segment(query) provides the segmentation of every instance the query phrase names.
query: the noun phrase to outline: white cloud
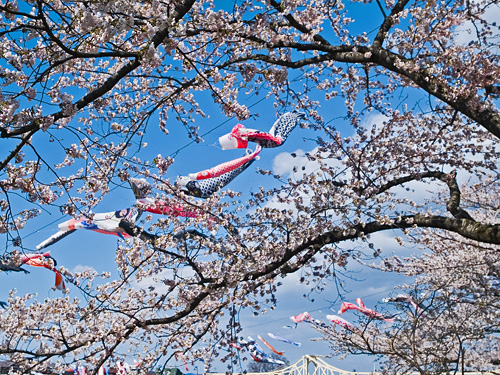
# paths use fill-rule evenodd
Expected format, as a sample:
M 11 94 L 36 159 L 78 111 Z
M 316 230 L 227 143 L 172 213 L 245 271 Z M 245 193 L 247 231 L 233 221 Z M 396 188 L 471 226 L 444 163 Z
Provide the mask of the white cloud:
M 375 127 L 379 128 L 384 125 L 385 120 L 386 121 L 390 119 L 389 118 L 383 114 L 376 112 L 372 112 L 364 118 L 361 124 L 361 126 L 368 130 L 371 130 L 375 125 Z
M 473 24 L 473 23 L 469 21 L 455 28 L 455 42 L 459 45 L 466 45 L 472 41 L 478 39 L 476 34 L 481 33 L 482 27 L 477 23 Z M 493 2 L 485 6 L 485 12 L 482 17 L 486 22 L 490 23 L 497 22 L 500 18 L 500 6 Z M 473 0 L 472 3 L 478 3 L 478 0 Z
M 143 278 L 139 281 L 134 281 L 131 286 L 137 289 L 149 290 L 153 288 L 157 293 L 166 293 L 170 292 L 175 284 L 173 280 L 174 280 L 174 273 L 172 269 L 165 269 L 152 276 Z M 195 272 L 190 268 L 181 269 L 181 273 L 186 277 L 191 276 Z
M 394 187 L 390 190 L 396 195 L 397 198 L 401 199 L 406 197 L 417 204 L 423 204 L 430 199 L 436 196 L 436 192 L 440 190 L 444 186 L 443 183 L 432 180 L 427 180 L 423 181 L 411 181 L 399 186 Z
M 311 174 L 319 168 L 319 163 L 309 160 L 305 151 L 301 149 L 298 149 L 292 153 L 284 152 L 277 155 L 276 156 L 273 161 L 273 173 L 278 174 L 284 177 L 299 178 L 305 175 Z M 308 153 L 313 154 L 317 153 L 317 147 Z
M 71 272 L 74 273 L 80 273 L 88 271 L 95 272 L 97 273 L 97 271 L 94 267 L 86 265 L 79 264 L 72 268 Z

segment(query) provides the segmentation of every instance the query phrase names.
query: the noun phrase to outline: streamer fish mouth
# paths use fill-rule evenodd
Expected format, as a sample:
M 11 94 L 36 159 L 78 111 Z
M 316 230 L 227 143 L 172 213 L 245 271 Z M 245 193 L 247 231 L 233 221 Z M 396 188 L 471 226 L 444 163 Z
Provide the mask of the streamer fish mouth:
M 175 186 L 184 191 L 187 191 L 187 186 L 188 182 L 193 181 L 187 176 L 178 176 L 175 183 Z
M 181 191 L 187 194 L 197 197 L 201 197 L 202 195 L 201 190 L 197 181 L 192 180 L 190 177 L 186 176 L 179 176 L 176 181 L 175 184 Z

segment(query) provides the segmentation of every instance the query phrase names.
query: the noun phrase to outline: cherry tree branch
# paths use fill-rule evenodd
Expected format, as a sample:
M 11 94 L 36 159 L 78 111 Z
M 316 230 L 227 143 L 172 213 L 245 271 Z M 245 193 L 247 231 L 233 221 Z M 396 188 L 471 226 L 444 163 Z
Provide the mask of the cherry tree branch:
M 7 165 L 20 151 L 36 132 L 38 129 L 34 128 L 30 129 L 28 133 L 23 136 L 21 140 L 17 145 L 1 163 L 0 161 L 0 170 L 3 170 Z M 2 130 L 4 129 L 0 129 L 0 133 Z
M 109 78 L 100 86 L 96 89 L 86 94 L 72 105 L 74 110 L 81 110 L 97 99 L 109 92 L 115 87 L 117 83 L 136 69 L 141 66 L 141 58 L 137 55 L 130 55 L 135 57 L 133 60 L 119 69 L 114 75 Z M 40 118 L 29 124 L 12 130 L 0 128 L 0 138 L 7 138 L 33 131 L 37 131 L 40 126 Z M 178 21 L 187 13 L 194 3 L 194 0 L 190 0 L 184 2 L 176 7 L 176 14 L 174 18 Z M 64 109 L 45 117 L 55 123 L 64 118 L 72 116 L 73 111 Z M 169 31 L 168 27 L 157 32 L 152 38 L 152 42 L 156 48 L 163 42 Z M 48 24 L 45 28 L 49 29 Z
M 266 54 L 253 54 L 238 58 L 232 62 L 239 62 L 252 60 L 266 62 L 271 64 L 295 69 L 328 61 L 332 61 L 348 63 L 373 63 L 409 79 L 431 95 L 441 100 L 454 109 L 465 115 L 479 124 L 496 137 L 500 139 L 500 114 L 490 105 L 478 106 L 477 103 L 481 103 L 481 99 L 478 94 L 470 94 L 466 97 L 455 96 L 449 82 L 434 75 L 425 67 L 413 59 L 406 58 L 382 47 L 383 42 L 387 33 L 393 25 L 397 16 L 409 1 L 405 0 L 399 0 L 392 10 L 390 16 L 385 18 L 371 46 L 355 45 L 349 45 L 333 46 L 323 37 L 317 34 L 312 37 L 316 43 L 299 43 L 292 41 L 273 43 L 261 41 L 260 43 L 270 49 L 288 48 L 303 51 L 324 51 L 324 55 L 292 61 L 272 57 Z M 301 24 L 290 14 L 283 14 L 284 18 L 288 21 L 291 27 L 304 34 L 309 34 L 310 30 Z M 270 3 L 277 11 L 282 12 L 281 4 L 274 0 Z M 252 41 L 257 41 L 254 35 L 242 35 L 240 36 Z
M 427 178 L 435 178 L 447 184 L 450 192 L 450 198 L 447 203 L 447 210 L 456 218 L 465 218 L 474 221 L 472 217 L 464 210 L 460 206 L 460 199 L 461 195 L 456 178 L 456 171 L 452 171 L 451 173 L 446 173 L 438 171 L 429 171 L 421 173 L 400 177 L 388 182 L 377 189 L 375 194 L 379 194 L 388 190 L 393 187 L 398 186 L 411 181 L 415 181 Z
M 396 18 L 398 15 L 405 7 L 408 4 L 409 0 L 399 0 L 392 9 L 390 15 L 384 19 L 384 21 L 378 31 L 373 43 L 373 47 L 381 47 L 388 32 L 392 27 L 395 23 Z

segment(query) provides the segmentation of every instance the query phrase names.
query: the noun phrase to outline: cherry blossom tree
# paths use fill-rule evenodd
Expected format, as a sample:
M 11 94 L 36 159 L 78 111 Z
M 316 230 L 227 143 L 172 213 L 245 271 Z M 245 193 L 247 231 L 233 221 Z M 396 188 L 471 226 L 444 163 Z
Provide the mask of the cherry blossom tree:
M 314 326 L 331 346 L 333 353 L 342 357 L 348 354 L 368 354 L 378 356 L 385 373 L 402 373 L 417 372 L 421 374 L 464 373 L 468 371 L 495 371 L 498 365 L 499 348 L 498 341 L 498 277 L 493 269 L 497 269 L 498 251 L 495 246 L 481 244 L 443 233 L 438 234 L 428 232 L 424 234 L 427 252 L 420 257 L 386 259 L 377 267 L 417 277 L 416 284 L 401 286 L 400 294 L 391 299 L 397 312 L 392 323 L 371 320 L 365 317 L 358 320 L 353 328 Z M 382 302 L 378 308 L 390 309 Z
M 172 216 L 138 223 L 120 223 L 133 237 L 116 248 L 118 279 L 104 280 L 110 275 L 86 271 L 67 278 L 86 298 L 82 301 L 71 295 L 44 301 L 12 291 L 6 309 L 0 316 L 0 354 L 19 364 L 23 371 L 61 369 L 70 361 L 85 360 L 95 372 L 107 360 L 125 352 L 142 353 L 144 368 L 205 356 L 207 367 L 213 358 L 231 359 L 220 350 L 235 340 L 239 329 L 236 311 L 241 308 L 261 309 L 262 303 L 274 303 L 274 293 L 287 275 L 301 271 L 305 282 L 320 286 L 361 256 L 361 245 L 375 258 L 382 254 L 369 235 L 392 229 L 401 243 L 414 242 L 424 250 L 423 255 L 409 259 L 389 258 L 375 265 L 389 272 L 402 272 L 416 277 L 416 284 L 402 288 L 425 306 L 423 315 L 404 313 L 392 327 L 364 320 L 359 332 L 323 330 L 335 353 L 369 353 L 383 356 L 387 369 L 439 374 L 454 366 L 459 369 L 483 369 L 498 360 L 497 288 L 500 234 L 498 219 L 497 139 L 500 135 L 499 95 L 498 4 L 487 1 L 303 1 L 297 0 L 237 1 L 222 9 L 213 1 L 6 1 L 1 1 L 1 73 L 0 230 L 17 251 L 5 250 L 4 262 L 16 263 L 23 249 L 22 228 L 47 206 L 57 206 L 64 214 L 92 216 L 93 209 L 110 191 L 110 187 L 137 176 L 146 179 L 162 192 L 164 201 L 195 207 L 200 216 L 182 221 Z M 184 126 L 190 138 L 201 140 L 194 120 L 206 114 L 196 98 L 209 95 L 226 115 L 246 119 L 252 114 L 241 99 L 257 92 L 274 101 L 277 112 L 296 108 L 306 113 L 310 126 L 317 130 L 317 147 L 305 156 L 314 169 L 285 180 L 277 175 L 274 189 L 261 189 L 240 207 L 232 203 L 236 192 L 222 191 L 203 201 L 185 196 L 165 177 L 172 160 L 160 152 L 154 160 L 142 160 L 146 128 L 155 123 L 167 134 L 170 126 Z M 211 235 L 200 236 L 184 230 L 209 223 Z M 416 188 L 430 190 L 432 198 L 420 203 Z

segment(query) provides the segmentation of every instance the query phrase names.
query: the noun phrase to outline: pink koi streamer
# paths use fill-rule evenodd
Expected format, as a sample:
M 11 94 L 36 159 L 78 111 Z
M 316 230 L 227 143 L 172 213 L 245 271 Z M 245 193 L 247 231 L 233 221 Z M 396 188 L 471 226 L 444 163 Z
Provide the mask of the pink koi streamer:
M 188 174 L 188 177 L 192 180 L 199 180 L 217 177 L 221 175 L 232 171 L 246 163 L 256 158 L 259 154 L 261 150 L 261 146 L 257 144 L 256 150 L 252 153 L 246 155 L 237 159 L 223 163 L 211 168 L 195 173 Z
M 379 313 L 372 309 L 367 308 L 364 304 L 361 298 L 357 298 L 355 301 L 356 301 L 357 305 L 352 303 L 347 302 L 343 302 L 340 309 L 339 313 L 343 313 L 348 310 L 356 310 L 373 319 L 382 320 L 384 320 L 388 322 L 392 322 L 393 318 L 385 317 Z
M 231 132 L 219 138 L 219 142 L 223 150 L 239 148 L 246 148 L 249 141 L 254 142 L 265 148 L 273 148 L 282 145 L 286 140 L 293 129 L 305 118 L 305 114 L 295 111 L 285 113 L 278 118 L 271 128 L 269 132 L 265 132 L 253 129 L 247 129 L 243 124 L 237 124 L 231 131 Z
M 238 124 L 234 126 L 230 133 L 220 138 L 220 143 L 223 150 L 235 148 L 245 148 L 248 146 L 248 142 L 250 141 L 265 145 L 272 145 L 270 147 L 276 147 L 282 144 L 283 140 L 279 137 L 277 137 L 269 133 L 260 131 L 255 129 L 247 129 L 243 124 Z
M 358 330 L 357 329 L 357 328 L 346 320 L 336 315 L 327 315 L 327 319 L 343 327 L 352 331 Z
M 176 216 L 195 218 L 199 216 L 202 213 L 195 210 L 190 210 L 181 205 L 174 205 L 160 199 L 148 198 L 141 198 L 136 200 L 136 203 L 139 208 L 145 211 L 152 213 L 168 215 L 174 217 L 178 217 Z
M 303 312 L 305 313 L 299 314 L 300 315 L 290 317 L 290 318 L 293 322 L 298 323 L 305 321 L 307 321 L 312 322 L 313 320 L 309 313 L 307 312 Z

